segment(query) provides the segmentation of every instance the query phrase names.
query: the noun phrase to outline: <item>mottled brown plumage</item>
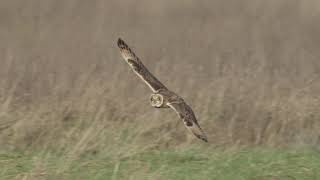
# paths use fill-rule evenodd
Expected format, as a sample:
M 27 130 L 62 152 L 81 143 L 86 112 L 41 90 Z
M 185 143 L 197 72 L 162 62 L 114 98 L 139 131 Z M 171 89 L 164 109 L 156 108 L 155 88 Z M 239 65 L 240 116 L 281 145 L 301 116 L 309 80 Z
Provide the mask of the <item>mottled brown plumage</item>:
M 149 71 L 143 64 L 135 54 L 128 46 L 124 41 L 119 38 L 118 41 L 118 46 L 120 49 L 121 55 L 133 70 L 150 88 L 153 92 L 150 97 L 151 105 L 157 108 L 172 108 L 179 116 L 182 120 L 187 129 L 191 131 L 195 136 L 204 141 L 208 142 L 205 134 L 199 125 L 193 111 L 187 103 L 179 96 L 173 92 L 168 90 L 154 75 L 149 72 Z
M 121 54 L 126 61 L 138 76 L 151 88 L 153 92 L 155 92 L 160 89 L 167 89 L 158 79 L 153 76 L 134 53 L 123 40 L 119 39 L 118 42 L 118 46 L 120 49 Z

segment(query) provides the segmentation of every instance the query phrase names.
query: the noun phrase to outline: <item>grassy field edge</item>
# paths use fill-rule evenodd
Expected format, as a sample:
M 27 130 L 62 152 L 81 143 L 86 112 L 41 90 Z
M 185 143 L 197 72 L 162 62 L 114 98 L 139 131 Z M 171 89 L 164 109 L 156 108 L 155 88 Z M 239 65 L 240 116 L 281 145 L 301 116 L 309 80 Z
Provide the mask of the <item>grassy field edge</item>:
M 30 153 L 14 152 L 0 152 L 0 165 L 1 169 L 0 174 L 1 179 L 92 179 L 96 180 L 101 179 L 152 179 L 183 179 L 237 179 L 241 180 L 254 179 L 320 179 L 320 156 L 318 151 L 309 149 L 291 150 L 252 148 L 247 149 L 222 151 L 218 150 L 208 152 L 204 152 L 198 149 L 177 150 L 149 151 L 130 156 L 131 157 L 116 158 L 100 154 L 78 157 L 76 158 L 71 156 L 45 152 Z

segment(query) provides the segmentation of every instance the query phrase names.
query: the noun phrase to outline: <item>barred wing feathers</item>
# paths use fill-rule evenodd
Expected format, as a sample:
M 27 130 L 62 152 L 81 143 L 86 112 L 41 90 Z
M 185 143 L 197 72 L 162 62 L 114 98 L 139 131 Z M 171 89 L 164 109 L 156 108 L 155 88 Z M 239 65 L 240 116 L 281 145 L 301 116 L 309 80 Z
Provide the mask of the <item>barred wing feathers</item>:
M 203 131 L 198 123 L 193 111 L 184 101 L 182 102 L 174 102 L 170 103 L 170 101 L 167 105 L 173 109 L 179 116 L 188 130 L 192 132 L 196 137 L 206 142 L 208 142 L 207 137 Z
M 117 43 L 120 50 L 122 56 L 129 65 L 138 76 L 148 85 L 153 92 L 155 92 L 159 90 L 160 89 L 167 89 L 153 74 L 149 72 L 149 71 L 143 64 L 140 60 L 135 54 L 123 40 L 119 38 Z

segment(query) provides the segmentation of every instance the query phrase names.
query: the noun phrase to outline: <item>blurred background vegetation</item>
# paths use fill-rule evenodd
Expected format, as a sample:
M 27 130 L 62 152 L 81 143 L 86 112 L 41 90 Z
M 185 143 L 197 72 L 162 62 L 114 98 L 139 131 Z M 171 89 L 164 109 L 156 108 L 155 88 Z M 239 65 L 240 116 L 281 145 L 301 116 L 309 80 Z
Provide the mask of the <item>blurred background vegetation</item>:
M 211 152 L 218 148 L 232 149 L 236 147 L 307 148 L 320 149 L 320 34 L 320 3 L 316 0 L 303 1 L 297 0 L 207 0 L 203 1 L 187 0 L 182 2 L 174 1 L 136 1 L 97 0 L 85 1 L 68 0 L 62 1 L 44 0 L 21 1 L 17 0 L 1 0 L 0 6 L 0 152 L 11 152 L 31 153 L 38 152 L 39 159 L 49 159 L 58 155 L 65 164 L 51 173 L 61 175 L 75 161 L 85 155 L 116 157 L 117 161 L 122 158 L 132 157 L 138 153 L 171 149 L 179 153 L 179 149 L 196 147 L 198 152 Z M 116 43 L 119 37 L 123 38 L 132 48 L 150 70 L 171 90 L 182 95 L 194 110 L 200 124 L 207 133 L 210 144 L 204 144 L 190 134 L 173 111 L 155 109 L 150 106 L 148 101 L 150 90 L 131 71 L 120 55 Z M 21 172 L 37 172 L 38 165 Z M 116 172 L 118 163 L 114 163 L 112 173 Z M 19 174 L 15 178 L 30 177 Z

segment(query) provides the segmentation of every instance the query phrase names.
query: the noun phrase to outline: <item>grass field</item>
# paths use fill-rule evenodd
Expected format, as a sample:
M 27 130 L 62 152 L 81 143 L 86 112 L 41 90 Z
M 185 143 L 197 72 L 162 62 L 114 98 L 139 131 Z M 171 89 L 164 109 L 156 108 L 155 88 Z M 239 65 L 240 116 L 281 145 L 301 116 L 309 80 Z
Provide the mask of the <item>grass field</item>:
M 320 0 L 301 1 L 297 0 L 186 0 L 182 2 L 169 0 L 157 1 L 141 0 L 137 1 L 99 0 L 81 1 L 31 0 L 27 1 L 0 0 L 0 177 L 5 180 L 62 179 L 68 180 L 79 179 L 215 179 L 249 180 L 319 179 L 320 120 L 320 24 Z M 207 134 L 209 143 L 203 143 L 188 132 L 175 112 L 169 109 L 153 109 L 148 101 L 151 91 L 134 74 L 121 57 L 116 43 L 119 36 L 126 41 L 152 73 L 171 90 L 182 96 L 194 111 L 201 127 Z
M 20 153 L 6 153 L 2 152 L 0 155 L 0 175 L 1 179 L 63 179 L 67 180 L 76 179 L 90 180 L 119 179 L 173 179 L 177 180 L 194 179 L 205 180 L 209 179 L 226 180 L 297 180 L 315 180 L 320 179 L 320 156 L 318 151 L 307 150 L 254 149 L 230 150 L 226 151 L 214 150 L 204 152 L 199 149 L 175 150 L 158 150 L 145 152 L 127 157 L 119 158 L 110 157 L 110 154 L 101 154 L 85 156 L 75 159 L 71 157 L 46 152 Z

